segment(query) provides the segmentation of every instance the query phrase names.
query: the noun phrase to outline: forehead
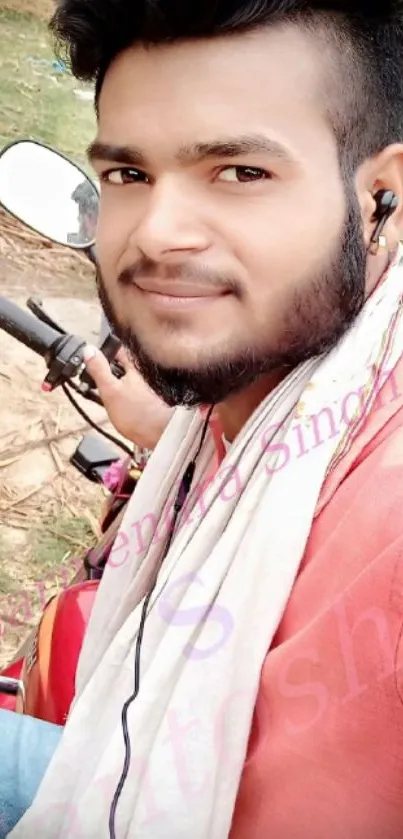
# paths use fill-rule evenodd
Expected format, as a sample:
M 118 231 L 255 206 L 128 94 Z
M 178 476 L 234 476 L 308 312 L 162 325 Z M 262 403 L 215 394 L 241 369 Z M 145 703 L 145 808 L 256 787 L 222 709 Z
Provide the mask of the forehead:
M 263 133 L 286 144 L 293 152 L 302 157 L 320 153 L 321 148 L 336 150 L 334 136 L 326 117 L 323 95 L 325 68 L 312 38 L 294 25 L 268 27 L 251 33 L 158 46 L 135 46 L 120 54 L 108 70 L 102 88 L 99 101 L 98 139 L 104 142 L 144 147 L 148 155 L 172 155 L 177 147 L 189 143 L 211 141 L 216 136 L 251 133 Z

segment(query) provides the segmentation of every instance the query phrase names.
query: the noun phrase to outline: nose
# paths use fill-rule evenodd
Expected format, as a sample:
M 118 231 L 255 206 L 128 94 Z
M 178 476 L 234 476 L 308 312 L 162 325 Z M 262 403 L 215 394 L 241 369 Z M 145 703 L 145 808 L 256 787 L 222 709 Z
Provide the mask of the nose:
M 165 260 L 171 255 L 176 258 L 180 255 L 203 252 L 211 245 L 209 230 L 202 217 L 203 209 L 200 197 L 194 194 L 183 184 L 174 183 L 172 179 L 168 178 L 150 188 L 150 194 L 144 214 L 140 222 L 131 236 L 131 244 L 155 261 Z

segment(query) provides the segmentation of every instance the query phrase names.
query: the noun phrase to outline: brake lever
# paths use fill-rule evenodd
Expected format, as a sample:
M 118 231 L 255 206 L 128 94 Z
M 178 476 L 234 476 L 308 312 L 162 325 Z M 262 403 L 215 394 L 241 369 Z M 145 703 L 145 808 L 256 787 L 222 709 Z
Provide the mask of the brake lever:
M 115 361 L 110 364 L 111 371 L 114 376 L 119 379 L 123 377 L 125 375 L 125 371 L 121 364 Z
M 26 305 L 31 312 L 42 322 L 46 324 L 52 328 L 56 331 L 61 335 L 67 335 L 66 331 L 44 311 L 43 306 L 43 302 L 39 297 L 35 297 L 31 296 L 27 301 Z
M 100 349 L 105 356 L 109 362 L 113 362 L 117 353 L 121 346 L 121 341 L 110 331 L 106 338 L 101 345 Z

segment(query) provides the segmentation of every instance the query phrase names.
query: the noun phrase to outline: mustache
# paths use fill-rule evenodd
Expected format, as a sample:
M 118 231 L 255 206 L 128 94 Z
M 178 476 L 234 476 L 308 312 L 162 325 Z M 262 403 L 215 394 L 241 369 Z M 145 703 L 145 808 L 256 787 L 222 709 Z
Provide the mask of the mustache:
M 132 285 L 136 280 L 141 278 L 145 279 L 149 278 L 174 281 L 180 280 L 204 286 L 208 285 L 220 291 L 229 291 L 239 298 L 242 296 L 242 288 L 235 278 L 226 274 L 218 272 L 201 265 L 195 266 L 190 263 L 166 264 L 162 265 L 146 257 L 142 257 L 123 270 L 118 276 L 118 283 L 124 286 Z

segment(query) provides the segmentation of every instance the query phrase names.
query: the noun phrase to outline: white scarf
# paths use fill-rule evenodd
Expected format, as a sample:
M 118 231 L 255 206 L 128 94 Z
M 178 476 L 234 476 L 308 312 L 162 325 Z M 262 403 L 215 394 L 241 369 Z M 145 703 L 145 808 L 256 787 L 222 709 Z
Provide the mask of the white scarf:
M 192 490 L 176 535 L 159 572 L 146 623 L 141 656 L 141 688 L 127 716 L 132 751 L 129 772 L 116 811 L 116 839 L 224 839 L 229 835 L 263 664 L 287 604 L 309 536 L 324 479 L 361 426 L 387 371 L 391 372 L 403 352 L 403 327 L 400 305 L 403 288 L 402 254 L 368 301 L 350 331 L 326 357 L 302 364 L 260 405 L 235 440 L 211 483 L 202 492 L 194 490 L 208 474 L 215 453 L 212 435 L 208 433 L 199 456 Z M 76 698 L 60 743 L 32 807 L 10 835 L 14 839 L 109 839 L 109 807 L 124 765 L 121 708 L 134 689 L 134 653 L 142 602 L 163 554 L 167 526 L 153 528 L 153 522 L 166 521 L 183 471 L 198 449 L 203 425 L 201 414 L 178 409 L 162 437 L 131 499 L 96 601 L 79 663 Z M 332 436 L 319 411 L 331 409 L 337 430 Z M 325 429 L 318 444 L 311 417 L 315 415 Z

